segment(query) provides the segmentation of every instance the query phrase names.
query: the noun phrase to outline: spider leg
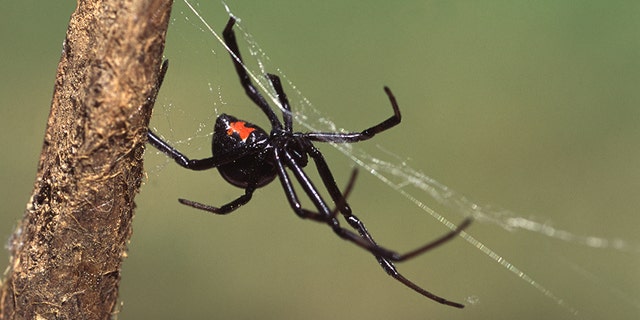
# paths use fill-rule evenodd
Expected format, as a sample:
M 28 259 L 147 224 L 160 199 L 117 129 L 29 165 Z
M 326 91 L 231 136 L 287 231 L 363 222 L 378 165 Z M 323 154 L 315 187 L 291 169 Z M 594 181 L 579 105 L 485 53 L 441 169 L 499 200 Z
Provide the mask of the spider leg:
M 213 158 L 209 158 L 192 160 L 187 157 L 163 140 L 152 131 L 148 129 L 147 137 L 150 144 L 174 160 L 182 167 L 193 170 L 204 170 L 216 167 L 220 164 L 215 162 Z M 226 214 L 249 202 L 255 189 L 254 187 L 245 189 L 245 194 L 231 202 L 224 205 L 219 208 L 184 199 L 179 199 L 180 202 L 186 205 L 218 214 Z M 165 76 L 168 68 L 168 60 L 165 60 L 162 65 L 155 85 L 153 91 L 150 95 L 148 101 L 152 104 L 154 103 Z
M 376 257 L 379 263 L 386 272 L 389 275 L 406 286 L 426 297 L 430 299 L 439 303 L 458 308 L 464 308 L 464 305 L 441 297 L 430 292 L 422 288 L 409 280 L 397 271 L 394 265 L 386 259 L 378 257 Z
M 192 170 L 204 170 L 213 168 L 219 165 L 214 159 L 213 157 L 201 159 L 190 159 L 171 146 L 150 130 L 149 130 L 147 135 L 149 143 L 160 151 L 164 153 L 171 158 L 175 160 L 176 163 L 185 168 Z
M 305 146 L 305 150 L 312 158 L 316 166 L 318 172 L 326 188 L 335 204 L 337 209 L 342 213 L 346 220 L 353 229 L 357 230 L 360 235 L 374 245 L 381 251 L 385 251 L 392 254 L 392 251 L 380 248 L 367 230 L 363 223 L 353 214 L 351 209 L 345 198 L 346 197 L 339 189 L 336 184 L 332 173 L 321 152 L 310 143 Z M 369 250 L 375 255 L 377 253 Z
M 194 208 L 210 212 L 216 214 L 224 215 L 232 212 L 250 201 L 255 188 L 250 187 L 245 189 L 245 194 L 230 202 L 220 207 L 215 207 L 197 202 L 181 198 L 177 200 L 183 204 Z
M 444 298 L 434 294 L 424 289 L 403 276 L 396 268 L 393 262 L 401 262 L 407 260 L 436 247 L 451 239 L 461 232 L 465 228 L 470 224 L 471 220 L 467 219 L 454 230 L 435 240 L 419 248 L 402 255 L 379 246 L 373 239 L 363 224 L 355 215 L 351 215 L 348 220 L 352 226 L 357 224 L 356 230 L 365 238 L 371 241 L 371 245 L 368 249 L 374 256 L 385 272 L 399 282 L 413 290 L 430 299 L 443 304 L 458 308 L 464 308 L 464 305 Z M 381 253 L 375 253 L 379 251 Z
M 356 180 L 358 173 L 358 169 L 353 167 L 351 175 L 345 188 L 342 194 L 341 200 L 337 202 L 335 202 L 335 206 L 334 210 L 331 215 L 332 217 L 336 217 L 337 215 L 346 204 L 347 206 L 346 200 L 349 196 L 355 184 L 355 180 Z
M 275 129 L 281 128 L 282 126 L 276 115 L 265 99 L 255 87 L 252 82 L 250 77 L 243 63 L 233 28 L 236 20 L 231 16 L 223 32 L 223 38 L 226 45 L 230 51 L 230 55 L 241 83 L 247 95 L 265 114 L 271 123 L 272 127 Z
M 327 214 L 322 214 L 308 210 L 303 208 L 301 204 L 288 174 L 282 161 L 281 155 L 279 150 L 275 150 L 276 170 L 279 178 L 291 207 L 298 216 L 304 219 L 310 219 L 319 222 L 327 222 Z M 314 192 L 316 200 L 320 197 L 318 193 Z M 311 183 L 303 172 L 306 181 L 310 184 Z
M 360 235 L 357 240 L 353 238 L 354 234 L 336 224 L 331 224 L 337 234 L 343 238 L 351 241 L 367 250 L 373 254 L 385 272 L 401 283 L 426 297 L 443 304 L 449 305 L 454 307 L 463 308 L 463 305 L 440 297 L 429 292 L 409 280 L 397 271 L 393 262 L 401 262 L 410 259 L 436 247 L 452 239 L 471 223 L 471 219 L 464 220 L 456 229 L 425 245 L 404 254 L 400 254 L 394 251 L 382 247 L 377 244 L 361 220 L 352 213 L 351 209 L 346 200 L 346 196 L 351 189 L 353 184 L 351 179 L 347 188 L 344 193 L 340 192 L 336 184 L 332 174 L 321 153 L 312 145 L 308 143 L 306 151 L 311 156 L 322 179 L 324 184 L 336 205 L 333 215 L 340 211 L 351 227 L 358 231 Z M 366 240 L 364 245 L 361 240 Z
M 301 217 L 310 219 L 328 224 L 338 236 L 355 244 L 377 256 L 381 255 L 385 256 L 392 256 L 393 252 L 377 245 L 373 240 L 362 223 L 354 216 L 350 215 L 358 222 L 362 225 L 362 229 L 353 228 L 361 232 L 364 230 L 362 236 L 342 227 L 335 215 L 335 211 L 341 211 L 344 209 L 337 206 L 335 210 L 330 210 L 326 203 L 322 198 L 317 189 L 304 171 L 301 166 L 297 164 L 293 157 L 285 151 L 276 150 L 276 155 L 277 171 L 286 194 L 292 208 Z M 305 192 L 316 208 L 318 212 L 314 212 L 303 208 L 297 196 L 290 179 L 286 171 L 284 163 L 288 169 L 290 169 Z
M 327 164 L 321 152 L 309 143 L 306 147 L 306 151 L 314 161 L 319 174 L 322 179 L 324 184 L 333 200 L 336 204 L 336 208 L 341 212 L 350 226 L 359 232 L 361 236 L 366 238 L 374 244 L 376 243 L 360 219 L 353 215 L 352 211 L 345 198 L 345 196 L 338 188 L 333 177 L 332 173 Z M 388 252 L 382 255 L 388 259 L 397 262 L 408 260 L 442 244 L 452 239 L 464 229 L 469 226 L 471 222 L 471 218 L 467 218 L 454 230 L 444 235 L 439 238 L 420 247 L 404 254 L 400 254 L 383 248 L 382 252 Z
M 389 88 L 385 86 L 384 89 L 391 103 L 394 113 L 391 117 L 376 125 L 360 132 L 345 133 L 327 132 L 314 132 L 304 133 L 303 136 L 313 141 L 323 142 L 350 143 L 367 140 L 379 133 L 389 129 L 395 126 L 401 122 L 401 114 L 395 97 Z
M 192 160 L 185 156 L 176 149 L 171 146 L 149 129 L 147 133 L 148 142 L 157 149 L 176 161 L 182 167 L 193 170 L 206 170 L 220 165 L 214 161 L 213 158 L 198 159 Z M 168 67 L 168 60 L 164 60 L 162 64 L 153 90 L 148 99 L 148 101 L 152 106 L 155 101 L 166 74 Z
M 292 132 L 292 117 L 291 108 L 289 104 L 288 99 L 283 89 L 280 79 L 277 75 L 271 74 L 266 74 L 276 92 L 279 100 L 281 104 L 284 109 L 283 112 L 283 116 L 285 131 Z

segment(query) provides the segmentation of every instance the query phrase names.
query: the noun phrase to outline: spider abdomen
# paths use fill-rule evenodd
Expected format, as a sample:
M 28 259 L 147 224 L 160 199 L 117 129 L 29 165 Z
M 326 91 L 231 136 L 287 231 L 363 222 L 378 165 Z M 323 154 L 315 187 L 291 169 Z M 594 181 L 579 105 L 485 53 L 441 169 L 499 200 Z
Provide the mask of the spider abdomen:
M 235 186 L 241 188 L 246 188 L 250 186 L 256 188 L 264 186 L 274 180 L 277 174 L 274 166 L 270 160 L 265 158 L 265 144 L 268 142 L 269 136 L 262 128 L 250 123 L 225 114 L 221 114 L 216 121 L 212 143 L 212 149 L 213 155 L 217 162 L 221 163 L 217 168 L 221 175 L 226 181 Z
M 257 157 L 245 157 L 235 161 L 218 167 L 218 170 L 221 176 L 229 183 L 240 188 L 247 188 L 252 184 L 254 188 L 258 188 L 268 184 L 275 179 L 277 174 L 274 166 L 268 161 L 266 161 Z

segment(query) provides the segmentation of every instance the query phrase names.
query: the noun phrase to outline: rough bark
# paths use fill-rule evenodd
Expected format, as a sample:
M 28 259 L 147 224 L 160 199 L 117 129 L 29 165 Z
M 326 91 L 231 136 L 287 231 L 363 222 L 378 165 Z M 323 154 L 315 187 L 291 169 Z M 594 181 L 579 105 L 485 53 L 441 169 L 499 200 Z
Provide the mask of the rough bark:
M 9 243 L 11 256 L 0 296 L 0 319 L 108 319 L 116 312 L 121 263 L 126 254 L 126 245 L 131 235 L 134 200 L 143 177 L 142 159 L 148 123 L 156 93 L 155 84 L 160 68 L 172 0 L 88 0 L 80 1 L 70 20 L 57 73 L 52 102 L 33 192 L 22 220 Z

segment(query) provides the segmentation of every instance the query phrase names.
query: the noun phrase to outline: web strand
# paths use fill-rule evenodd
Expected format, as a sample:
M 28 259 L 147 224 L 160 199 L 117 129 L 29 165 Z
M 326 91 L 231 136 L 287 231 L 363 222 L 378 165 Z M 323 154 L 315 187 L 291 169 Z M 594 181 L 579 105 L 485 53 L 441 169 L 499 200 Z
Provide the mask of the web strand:
M 608 239 L 601 237 L 580 235 L 539 222 L 532 218 L 524 218 L 510 211 L 480 206 L 469 199 L 408 165 L 393 153 L 380 148 L 383 152 L 396 158 L 394 162 L 384 161 L 365 152 L 357 146 L 346 144 L 332 144 L 344 155 L 392 189 L 399 193 L 416 206 L 449 229 L 456 230 L 456 225 L 430 207 L 418 196 L 408 190 L 408 186 L 414 187 L 421 193 L 425 193 L 437 202 L 449 208 L 461 216 L 472 216 L 477 221 L 497 225 L 508 231 L 524 230 L 540 234 L 552 238 L 593 248 L 604 249 L 604 248 L 636 253 L 640 252 L 640 246 L 620 239 Z M 468 233 L 461 232 L 460 237 L 514 275 L 575 316 L 578 311 L 524 271 Z M 293 115 L 297 125 L 303 126 L 309 131 L 339 131 L 336 125 L 322 115 L 285 75 L 281 70 L 276 68 L 283 81 L 287 82 L 299 99 L 297 106 L 303 106 L 305 110 L 296 110 Z M 265 73 L 265 67 L 260 55 L 251 55 L 258 63 L 259 72 L 254 72 L 245 65 L 245 69 L 256 85 L 268 96 L 272 103 L 284 111 L 273 91 L 261 75 Z M 213 29 L 188 0 L 182 0 L 211 34 L 226 50 L 231 52 L 218 33 Z M 261 53 L 264 59 L 264 52 L 251 40 L 252 51 Z M 242 31 L 240 20 L 232 14 L 230 8 L 225 4 L 226 11 L 237 20 L 239 29 Z M 245 32 L 245 37 L 251 36 Z

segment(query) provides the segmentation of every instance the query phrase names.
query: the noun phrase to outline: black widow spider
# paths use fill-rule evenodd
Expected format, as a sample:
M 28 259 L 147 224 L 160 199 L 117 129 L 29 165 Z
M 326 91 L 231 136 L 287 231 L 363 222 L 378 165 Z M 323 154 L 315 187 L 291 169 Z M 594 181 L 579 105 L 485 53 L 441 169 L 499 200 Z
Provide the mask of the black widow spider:
M 463 308 L 462 304 L 447 300 L 423 289 L 406 278 L 397 271 L 393 263 L 410 259 L 449 241 L 470 224 L 470 219 L 464 220 L 458 228 L 431 242 L 405 254 L 401 254 L 377 245 L 361 220 L 354 215 L 346 200 L 347 195 L 354 183 L 356 170 L 352 175 L 344 194 L 340 191 L 324 158 L 312 142 L 352 143 L 366 140 L 400 123 L 401 115 L 395 98 L 388 86 L 384 88 L 393 108 L 394 115 L 382 122 L 361 132 L 347 133 L 321 132 L 293 132 L 291 110 L 278 75 L 266 74 L 283 108 L 283 123 L 279 120 L 276 114 L 252 83 L 242 61 L 233 29 L 235 18 L 230 18 L 223 32 L 224 41 L 229 49 L 237 73 L 248 97 L 261 109 L 271 123 L 270 134 L 253 124 L 225 114 L 219 115 L 216 120 L 212 142 L 212 157 L 194 160 L 188 158 L 152 132 L 148 132 L 149 143 L 173 159 L 182 167 L 193 170 L 203 170 L 216 168 L 227 182 L 245 190 L 244 194 L 229 203 L 216 207 L 184 199 L 178 199 L 182 204 L 217 214 L 228 214 L 248 202 L 256 189 L 266 185 L 278 177 L 291 207 L 299 217 L 328 224 L 338 236 L 370 252 L 388 274 L 403 284 L 426 297 L 446 305 Z M 309 156 L 313 161 L 324 185 L 335 206 L 332 211 L 303 169 L 308 164 Z M 296 180 L 315 207 L 316 211 L 303 208 L 288 172 L 292 172 Z M 337 217 L 337 212 L 341 213 L 346 221 L 357 233 L 341 226 Z M 167 67 L 166 61 L 159 76 L 156 93 L 162 83 Z

